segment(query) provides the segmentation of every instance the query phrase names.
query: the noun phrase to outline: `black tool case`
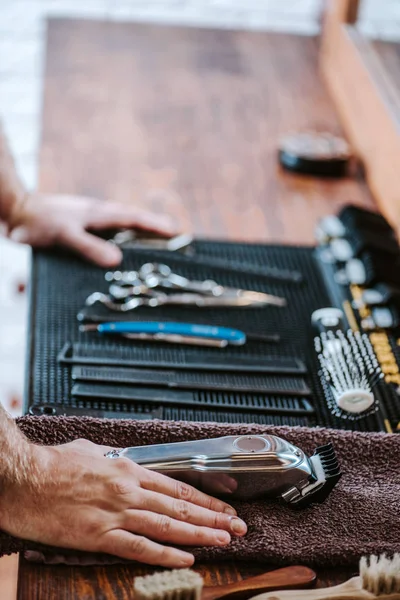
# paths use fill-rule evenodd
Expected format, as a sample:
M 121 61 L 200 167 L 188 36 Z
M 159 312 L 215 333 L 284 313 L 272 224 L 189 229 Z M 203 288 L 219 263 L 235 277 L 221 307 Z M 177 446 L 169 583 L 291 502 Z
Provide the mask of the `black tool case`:
M 121 270 L 136 270 L 145 262 L 166 263 L 175 271 L 191 279 L 214 279 L 224 285 L 266 292 L 287 298 L 288 307 L 202 309 L 179 307 L 140 308 L 124 315 L 122 319 L 193 322 L 231 327 L 255 334 L 280 333 L 281 343 L 249 341 L 243 346 L 218 349 L 126 340 L 80 331 L 77 315 L 84 306 L 85 298 L 95 291 L 106 291 L 105 270 L 88 264 L 69 254 L 39 251 L 34 252 L 30 297 L 30 327 L 25 412 L 33 414 L 59 414 L 130 418 L 157 418 L 179 420 L 322 426 L 363 431 L 388 431 L 400 422 L 400 401 L 393 386 L 380 382 L 375 390 L 380 400 L 380 410 L 375 414 L 355 421 L 336 417 L 329 412 L 318 373 L 319 369 L 314 349 L 311 314 L 314 310 L 328 306 L 343 308 L 343 303 L 350 300 L 349 290 L 335 282 L 333 273 L 313 247 L 241 244 L 210 241 L 195 241 L 195 256 L 218 259 L 217 266 L 206 266 L 207 261 L 197 264 L 172 252 L 125 249 Z M 283 281 L 276 277 L 260 276 L 259 271 L 270 267 L 300 272 L 302 281 Z M 223 268 L 224 260 L 228 264 L 251 264 L 258 268 L 247 273 Z M 86 310 L 86 317 L 104 310 L 102 304 Z

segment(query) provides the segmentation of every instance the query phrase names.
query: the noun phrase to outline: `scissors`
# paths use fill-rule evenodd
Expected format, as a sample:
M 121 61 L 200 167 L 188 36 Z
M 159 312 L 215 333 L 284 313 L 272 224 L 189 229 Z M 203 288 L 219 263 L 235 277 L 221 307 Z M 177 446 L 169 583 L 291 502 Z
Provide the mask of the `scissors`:
M 153 288 L 162 288 L 178 290 L 182 290 L 182 303 L 213 306 L 223 305 L 228 306 L 248 306 L 258 302 L 263 305 L 286 306 L 286 299 L 266 293 L 223 286 L 212 280 L 195 281 L 174 273 L 168 265 L 155 263 L 146 263 L 136 272 L 118 273 L 118 278 L 110 286 L 109 293 L 115 299 L 121 300 L 138 295 L 154 296 Z M 191 298 L 187 295 L 188 291 L 206 298 L 211 297 L 220 298 L 221 302 L 216 303 L 206 302 L 202 303 L 199 299 Z M 110 277 L 108 273 L 105 278 L 110 282 Z

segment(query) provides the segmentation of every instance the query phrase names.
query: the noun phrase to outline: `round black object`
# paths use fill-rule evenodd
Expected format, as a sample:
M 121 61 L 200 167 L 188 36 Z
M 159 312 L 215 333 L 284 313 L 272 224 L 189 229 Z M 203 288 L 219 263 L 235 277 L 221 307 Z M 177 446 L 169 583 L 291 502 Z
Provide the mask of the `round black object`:
M 332 177 L 340 177 L 346 175 L 349 162 L 351 156 L 349 147 L 346 141 L 329 133 L 303 132 L 289 135 L 282 139 L 279 146 L 279 160 L 281 165 L 286 169 L 295 172 L 319 176 Z

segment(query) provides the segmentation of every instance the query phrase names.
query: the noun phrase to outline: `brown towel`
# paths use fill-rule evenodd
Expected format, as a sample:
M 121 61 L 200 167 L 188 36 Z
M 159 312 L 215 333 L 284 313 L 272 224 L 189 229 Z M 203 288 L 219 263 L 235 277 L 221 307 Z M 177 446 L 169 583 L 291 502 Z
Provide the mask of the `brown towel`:
M 32 441 L 45 444 L 57 444 L 84 437 L 94 442 L 119 447 L 179 441 L 235 434 L 268 433 L 285 438 L 310 454 L 318 446 L 332 441 L 340 463 L 343 475 L 339 483 L 325 502 L 297 512 L 279 503 L 271 501 L 235 504 L 239 514 L 248 524 L 248 533 L 243 539 L 234 539 L 227 548 L 196 548 L 194 552 L 197 558 L 203 560 L 248 560 L 275 563 L 299 563 L 319 566 L 354 565 L 363 554 L 392 553 L 400 551 L 400 435 L 355 433 L 334 430 L 246 425 L 223 425 L 212 423 L 191 423 L 183 422 L 100 420 L 85 418 L 24 417 L 18 420 L 19 426 Z M 0 532 L 0 554 L 29 550 L 54 556 L 61 551 L 11 537 Z M 32 557 L 40 558 L 43 554 L 33 554 Z M 67 556 L 72 554 L 63 550 L 62 555 Z

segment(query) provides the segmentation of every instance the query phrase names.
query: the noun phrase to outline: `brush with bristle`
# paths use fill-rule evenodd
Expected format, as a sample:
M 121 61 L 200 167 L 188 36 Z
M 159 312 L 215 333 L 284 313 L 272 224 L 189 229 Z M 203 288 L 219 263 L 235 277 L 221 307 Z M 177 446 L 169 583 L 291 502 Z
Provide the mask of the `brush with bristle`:
M 251 600 L 372 600 L 376 599 L 383 600 L 400 600 L 400 554 L 396 554 L 390 559 L 383 555 L 379 557 L 373 556 L 368 558 L 364 557 L 360 560 L 359 568 L 360 574 L 344 583 L 333 587 L 310 590 L 275 591 L 271 594 L 263 594 L 255 596 Z
M 203 579 L 197 572 L 187 569 L 165 571 L 142 577 L 136 577 L 134 581 L 134 590 L 135 600 L 219 600 L 230 598 L 234 596 L 235 600 L 247 600 L 257 593 L 261 593 L 277 589 L 288 589 L 309 587 L 316 582 L 316 573 L 307 567 L 294 566 L 275 570 L 238 582 L 221 586 L 211 587 L 203 587 Z
M 315 348 L 321 368 L 319 375 L 325 394 L 327 403 L 330 410 L 335 416 L 352 420 L 365 417 L 375 412 L 379 409 L 378 399 L 374 393 L 374 388 L 383 377 L 379 364 L 367 335 L 351 331 L 343 332 L 339 330 L 335 332 L 323 332 L 314 339 Z

